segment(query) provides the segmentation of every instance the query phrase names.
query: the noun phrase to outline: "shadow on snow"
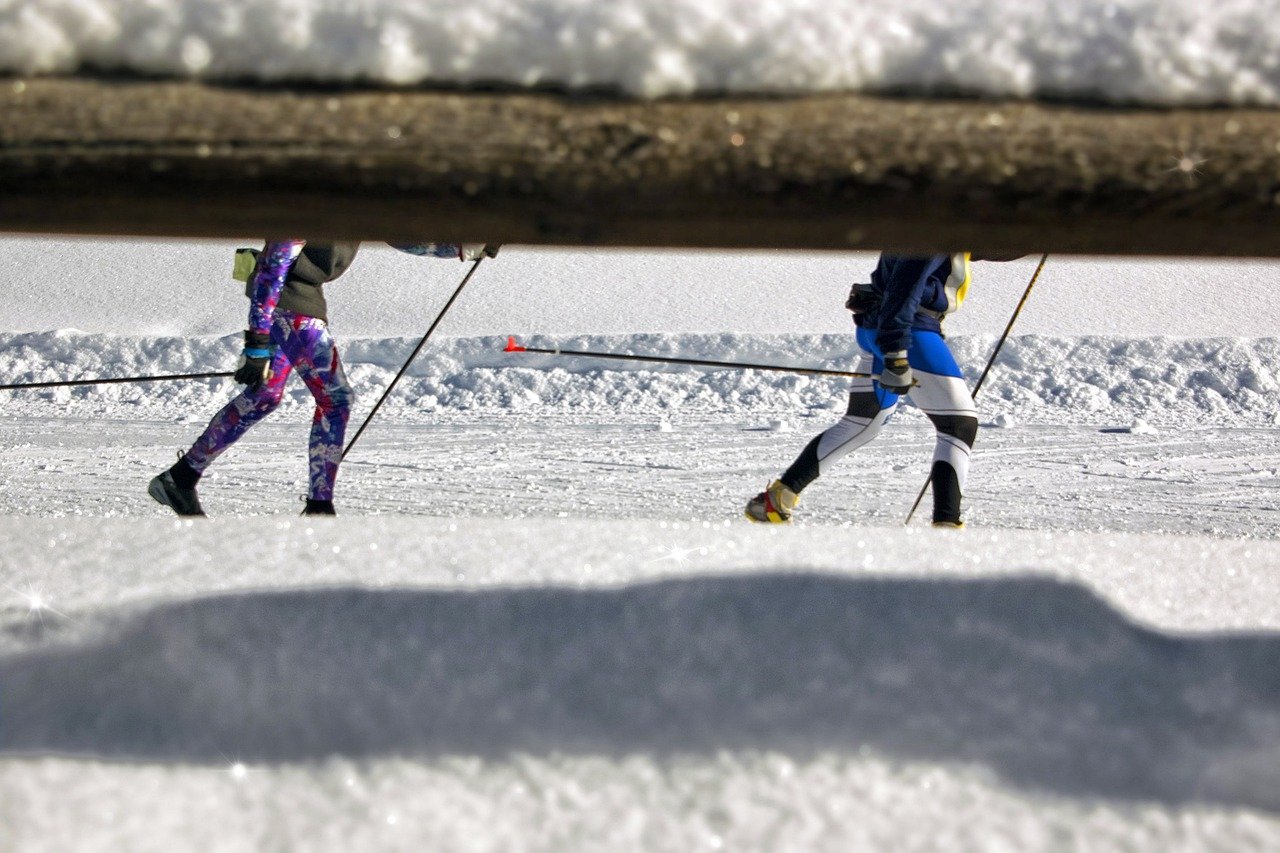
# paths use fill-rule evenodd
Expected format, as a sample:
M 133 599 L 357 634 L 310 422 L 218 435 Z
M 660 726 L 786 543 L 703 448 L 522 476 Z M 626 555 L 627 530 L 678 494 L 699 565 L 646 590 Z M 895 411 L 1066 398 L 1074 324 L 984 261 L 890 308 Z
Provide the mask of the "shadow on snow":
M 331 589 L 249 593 L 195 599 L 122 616 L 93 643 L 0 656 L 0 754 L 55 752 L 128 759 L 190 761 L 287 761 L 346 756 L 535 753 L 655 754 L 765 748 L 804 758 L 824 751 L 853 755 L 862 747 L 898 758 L 982 763 L 1014 783 L 1068 795 L 1227 803 L 1280 810 L 1280 636 L 1167 636 L 1134 625 L 1084 588 L 1039 578 L 960 580 L 848 579 L 817 573 L 670 580 L 615 589 L 531 588 L 462 591 Z

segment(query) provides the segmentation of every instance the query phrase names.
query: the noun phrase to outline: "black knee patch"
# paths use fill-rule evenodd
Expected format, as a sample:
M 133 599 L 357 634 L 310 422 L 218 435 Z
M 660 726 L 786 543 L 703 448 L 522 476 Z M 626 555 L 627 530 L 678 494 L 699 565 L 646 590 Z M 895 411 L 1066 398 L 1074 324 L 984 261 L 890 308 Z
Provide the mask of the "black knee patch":
M 853 417 L 871 419 L 877 416 L 881 410 L 880 398 L 873 392 L 850 392 L 846 414 Z
M 938 432 L 955 438 L 963 442 L 970 447 L 974 445 L 978 429 L 978 421 L 974 416 L 936 415 L 930 414 L 929 417 Z

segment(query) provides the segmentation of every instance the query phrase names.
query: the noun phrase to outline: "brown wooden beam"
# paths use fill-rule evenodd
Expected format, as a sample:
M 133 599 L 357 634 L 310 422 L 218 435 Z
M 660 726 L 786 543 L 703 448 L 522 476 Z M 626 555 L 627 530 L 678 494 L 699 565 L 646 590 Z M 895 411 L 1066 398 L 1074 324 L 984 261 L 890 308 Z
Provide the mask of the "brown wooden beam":
M 1140 110 L 975 101 L 921 101 L 848 95 L 637 102 L 539 94 L 240 88 L 165 81 L 0 78 L 0 231 L 180 237 L 283 235 L 577 245 L 816 249 L 1001 250 L 1171 255 L 1280 256 L 1280 113 L 1262 110 Z

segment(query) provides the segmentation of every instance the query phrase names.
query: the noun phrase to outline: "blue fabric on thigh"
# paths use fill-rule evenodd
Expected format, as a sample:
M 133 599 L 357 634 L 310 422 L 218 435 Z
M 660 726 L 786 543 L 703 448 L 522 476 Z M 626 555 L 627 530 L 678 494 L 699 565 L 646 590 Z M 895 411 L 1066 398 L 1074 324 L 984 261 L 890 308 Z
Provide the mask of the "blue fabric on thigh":
M 963 374 L 954 357 L 942 336 L 935 332 L 917 329 L 912 332 L 912 344 L 907 353 L 909 362 L 913 369 L 937 375 L 959 378 L 963 378 Z M 878 374 L 883 370 L 883 354 L 875 344 L 876 331 L 865 328 L 857 328 L 857 341 L 859 346 L 873 357 L 872 372 Z

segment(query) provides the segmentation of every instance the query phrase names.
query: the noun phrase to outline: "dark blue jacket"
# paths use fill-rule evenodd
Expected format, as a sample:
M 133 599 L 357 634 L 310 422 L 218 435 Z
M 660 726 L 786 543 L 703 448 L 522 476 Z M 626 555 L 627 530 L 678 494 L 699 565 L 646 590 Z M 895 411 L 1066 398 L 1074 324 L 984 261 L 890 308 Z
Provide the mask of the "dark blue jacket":
M 967 252 L 953 255 L 914 256 L 882 254 L 871 277 L 873 289 L 881 296 L 879 309 L 860 317 L 859 324 L 876 330 L 876 344 L 885 353 L 907 350 L 911 347 L 913 329 L 941 332 L 941 319 L 959 307 L 965 296 L 969 282 L 969 257 Z

